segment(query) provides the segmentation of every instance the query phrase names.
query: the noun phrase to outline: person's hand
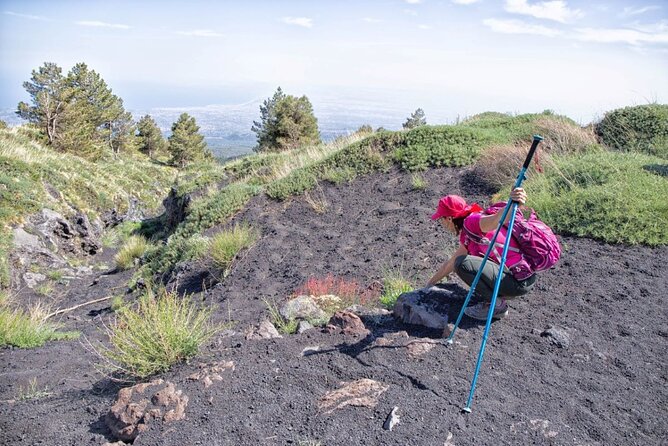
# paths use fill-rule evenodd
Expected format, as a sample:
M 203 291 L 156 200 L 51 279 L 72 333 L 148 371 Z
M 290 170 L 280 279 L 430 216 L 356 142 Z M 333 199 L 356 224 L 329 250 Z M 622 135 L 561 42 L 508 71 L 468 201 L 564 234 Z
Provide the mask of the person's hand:
M 526 193 L 523 188 L 519 187 L 512 190 L 511 195 L 511 200 L 517 202 L 521 205 L 524 205 L 527 199 L 527 197 Z

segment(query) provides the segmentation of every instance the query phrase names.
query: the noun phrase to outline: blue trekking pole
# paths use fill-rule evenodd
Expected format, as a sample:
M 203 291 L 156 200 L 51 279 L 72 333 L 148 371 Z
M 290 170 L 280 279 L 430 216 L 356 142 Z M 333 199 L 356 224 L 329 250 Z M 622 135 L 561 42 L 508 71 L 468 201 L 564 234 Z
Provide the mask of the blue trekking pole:
M 474 394 L 477 380 L 491 324 L 493 314 L 499 290 L 511 237 L 507 236 L 504 244 L 499 266 L 499 273 L 496 279 L 480 349 L 468 399 L 466 405 L 462 410 L 467 413 L 471 413 L 471 404 Z M 452 344 L 454 335 L 482 274 L 483 269 L 490 255 L 500 231 L 503 226 L 509 211 L 511 212 L 507 233 L 511 234 L 515 219 L 518 203 L 509 199 L 505 207 L 498 226 L 486 252 L 480 267 L 472 283 L 456 322 L 452 331 L 447 340 L 447 344 Z M 528 168 L 539 143 L 543 138 L 538 135 L 534 135 L 531 147 L 514 185 L 513 189 L 521 186 Z

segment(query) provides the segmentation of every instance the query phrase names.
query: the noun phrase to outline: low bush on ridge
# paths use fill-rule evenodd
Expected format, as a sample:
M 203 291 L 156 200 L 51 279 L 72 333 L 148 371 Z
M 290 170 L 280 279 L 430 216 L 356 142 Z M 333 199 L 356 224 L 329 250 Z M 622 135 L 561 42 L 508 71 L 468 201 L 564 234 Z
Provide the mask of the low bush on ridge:
M 122 372 L 131 377 L 144 378 L 167 370 L 173 365 L 196 355 L 203 344 L 224 327 L 210 322 L 213 308 L 203 308 L 186 295 L 182 297 L 162 289 L 155 294 L 150 290 L 140 298 L 136 307 L 126 307 L 120 312 L 116 313 L 116 320 L 107 328 L 111 348 L 100 347 L 100 352 L 107 360 L 107 365 L 113 370 Z
M 648 104 L 637 106 L 620 108 L 606 113 L 603 119 L 596 126 L 596 131 L 604 144 L 613 149 L 623 151 L 635 151 L 668 159 L 668 104 Z

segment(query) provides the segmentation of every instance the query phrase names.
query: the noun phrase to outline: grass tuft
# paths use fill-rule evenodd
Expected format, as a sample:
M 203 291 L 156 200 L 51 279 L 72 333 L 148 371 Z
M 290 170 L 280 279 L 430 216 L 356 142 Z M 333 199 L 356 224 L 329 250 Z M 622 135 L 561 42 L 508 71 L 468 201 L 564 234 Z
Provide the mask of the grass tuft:
M 386 272 L 385 276 L 383 279 L 383 290 L 380 298 L 380 302 L 386 309 L 393 309 L 399 295 L 413 290 L 412 284 L 398 272 Z
M 115 256 L 115 261 L 118 269 L 122 270 L 126 270 L 131 268 L 135 265 L 135 261 L 141 258 L 148 249 L 149 248 L 149 244 L 145 238 L 141 236 L 130 236 Z
M 136 308 L 128 307 L 118 313 L 115 322 L 109 327 L 108 332 L 111 349 L 103 348 L 102 353 L 109 361 L 111 367 L 133 377 L 144 378 L 167 370 L 173 365 L 196 355 L 203 344 L 224 327 L 210 322 L 213 308 L 201 308 L 187 296 L 180 297 L 163 289 L 156 294 L 150 291 L 140 298 Z
M 227 271 L 233 260 L 242 249 L 250 247 L 258 238 L 257 232 L 245 223 L 240 225 L 236 225 L 231 229 L 219 233 L 212 237 L 209 247 L 210 255 L 216 267 L 224 271 Z
M 414 173 L 411 177 L 411 184 L 413 189 L 416 190 L 425 190 L 428 186 L 427 182 L 423 177 L 423 176 L 418 173 Z
M 46 386 L 40 389 L 37 385 L 37 378 L 35 377 L 29 381 L 28 385 L 24 388 L 23 386 L 19 386 L 19 392 L 17 398 L 20 401 L 25 401 L 33 399 L 40 399 L 52 395 L 53 393 L 48 391 L 48 389 Z
M 5 346 L 12 346 L 20 348 L 33 348 L 41 346 L 47 342 L 53 340 L 69 340 L 77 338 L 80 334 L 77 332 L 58 332 L 59 326 L 53 323 L 47 322 L 44 315 L 48 312 L 43 305 L 37 304 L 32 307 L 28 313 L 16 308 L 12 309 L 8 304 L 0 305 L 0 347 Z
M 276 303 L 268 299 L 263 300 L 267 307 L 269 314 L 270 320 L 276 328 L 279 333 L 286 334 L 293 334 L 297 332 L 299 321 L 295 319 L 286 320 L 281 314 Z

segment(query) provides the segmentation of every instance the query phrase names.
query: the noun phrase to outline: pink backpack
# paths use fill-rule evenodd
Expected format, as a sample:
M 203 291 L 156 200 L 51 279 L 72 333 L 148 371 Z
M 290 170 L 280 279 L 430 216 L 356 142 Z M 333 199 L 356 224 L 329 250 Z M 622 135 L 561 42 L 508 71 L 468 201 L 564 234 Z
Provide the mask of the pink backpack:
M 522 213 L 518 208 L 516 215 L 512 233 L 519 245 L 523 260 L 514 265 L 510 269 L 514 277 L 519 280 L 523 280 L 536 272 L 549 269 L 557 263 L 561 254 L 561 249 L 557 238 L 551 229 L 538 218 L 533 208 L 529 219 L 525 219 Z M 485 214 L 495 214 L 503 210 L 506 205 L 505 201 L 494 204 L 485 210 Z

